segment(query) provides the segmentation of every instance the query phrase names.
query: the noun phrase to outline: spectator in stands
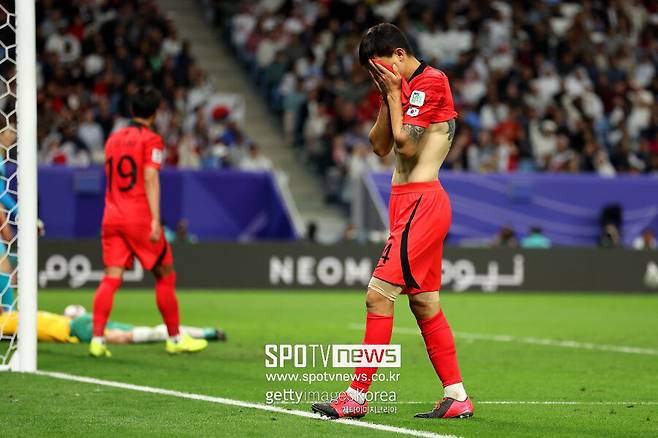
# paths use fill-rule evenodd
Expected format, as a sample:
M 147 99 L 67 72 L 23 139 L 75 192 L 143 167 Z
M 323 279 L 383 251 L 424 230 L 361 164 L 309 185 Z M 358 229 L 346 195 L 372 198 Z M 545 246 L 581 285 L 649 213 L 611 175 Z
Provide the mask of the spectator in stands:
M 105 137 L 102 126 L 94 119 L 94 113 L 92 109 L 88 109 L 84 111 L 83 119 L 77 129 L 77 136 L 85 145 L 91 156 L 92 162 L 101 163 L 104 161 L 104 145 Z
M 493 241 L 493 246 L 500 247 L 504 247 L 515 248 L 519 246 L 519 242 L 511 225 L 504 225 L 495 237 Z
M 181 243 L 198 243 L 198 238 L 196 235 L 189 233 L 189 222 L 185 219 L 181 219 L 176 226 L 175 237 L 174 242 Z
M 656 239 L 655 235 L 652 229 L 647 228 L 643 230 L 642 234 L 636 237 L 633 241 L 633 248 L 637 250 L 643 250 L 647 249 L 650 250 L 654 250 L 658 248 L 658 243 Z
M 39 155 L 41 163 L 83 166 L 103 162 L 103 144 L 111 131 L 125 124 L 129 115 L 129 96 L 139 86 L 135 77 L 161 89 L 164 97 L 163 107 L 155 126 L 159 133 L 166 141 L 165 165 L 199 169 L 205 160 L 213 168 L 237 166 L 241 155 L 247 151 L 243 143 L 223 143 L 230 153 L 224 155 L 216 139 L 235 129 L 225 120 L 210 120 L 208 107 L 215 94 L 211 82 L 190 54 L 188 42 L 181 39 L 173 23 L 164 16 L 153 1 L 137 0 L 105 1 L 49 2 L 37 11 L 37 60 L 39 65 L 38 98 L 38 131 Z M 240 123 L 235 116 L 230 122 Z
M 252 144 L 249 146 L 247 155 L 240 161 L 239 167 L 241 170 L 252 171 L 268 171 L 272 169 L 272 164 L 269 158 L 265 157 L 262 153 L 260 147 L 256 144 Z
M 540 121 L 536 119 L 530 122 L 530 133 L 531 143 L 533 146 L 533 154 L 535 158 L 535 162 L 538 169 L 543 170 L 548 169 L 551 158 L 557 150 L 557 135 L 556 137 L 557 126 L 555 122 L 551 120 Z
M 167 242 L 172 243 L 176 240 L 176 232 L 170 228 L 164 219 L 161 219 L 161 223 L 164 235 Z
M 553 172 L 567 172 L 573 170 L 572 164 L 577 158 L 575 151 L 570 146 L 569 138 L 565 134 L 560 134 L 557 138 L 555 153 L 549 158 L 548 169 Z
M 341 239 L 342 242 L 353 242 L 357 241 L 358 237 L 358 231 L 356 225 L 353 223 L 348 223 L 343 231 L 343 233 Z
M 603 248 L 614 248 L 621 247 L 621 237 L 619 229 L 614 223 L 609 223 L 604 226 L 599 241 L 599 246 Z
M 306 228 L 306 241 L 310 243 L 318 243 L 317 241 L 318 225 L 315 221 L 309 221 Z
M 616 170 L 609 161 L 607 153 L 604 151 L 599 149 L 595 156 L 595 163 L 594 165 L 598 174 L 598 175 L 606 177 L 614 177 L 616 174 Z
M 658 108 L 655 97 L 658 92 L 656 22 L 649 18 L 658 11 L 653 2 L 640 0 L 631 2 L 455 2 L 439 3 L 417 0 L 401 0 L 393 2 L 316 2 L 301 0 L 294 2 L 266 2 L 259 6 L 244 6 L 230 21 L 228 32 L 231 43 L 240 55 L 265 89 L 263 93 L 275 111 L 284 112 L 286 131 L 290 133 L 291 143 L 323 161 L 317 168 L 329 183 L 337 181 L 333 175 L 349 161 L 344 155 L 361 154 L 355 146 L 366 140 L 364 129 L 376 115 L 379 97 L 377 91 L 363 89 L 358 66 L 354 65 L 353 49 L 363 31 L 378 21 L 391 21 L 403 28 L 422 58 L 445 71 L 451 79 L 453 96 L 460 115 L 460 125 L 446 167 L 481 172 L 543 171 L 594 172 L 606 176 L 629 172 L 658 172 Z M 220 1 L 211 16 L 224 16 L 232 11 Z M 338 135 L 345 139 L 338 154 L 331 141 Z M 470 134 L 459 136 L 467 128 Z
M 551 247 L 551 242 L 549 238 L 544 235 L 541 228 L 537 226 L 531 227 L 530 233 L 521 240 L 521 248 L 535 248 L 546 249 Z

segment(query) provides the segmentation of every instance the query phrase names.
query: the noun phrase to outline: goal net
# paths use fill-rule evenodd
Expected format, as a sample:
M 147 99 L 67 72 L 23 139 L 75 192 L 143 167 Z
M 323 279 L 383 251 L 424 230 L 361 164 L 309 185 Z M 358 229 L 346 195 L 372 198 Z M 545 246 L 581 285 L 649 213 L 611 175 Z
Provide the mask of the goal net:
M 36 239 L 37 233 L 36 198 L 36 74 L 34 12 L 35 0 L 0 0 L 0 370 L 34 371 L 36 367 L 36 260 L 37 256 Z

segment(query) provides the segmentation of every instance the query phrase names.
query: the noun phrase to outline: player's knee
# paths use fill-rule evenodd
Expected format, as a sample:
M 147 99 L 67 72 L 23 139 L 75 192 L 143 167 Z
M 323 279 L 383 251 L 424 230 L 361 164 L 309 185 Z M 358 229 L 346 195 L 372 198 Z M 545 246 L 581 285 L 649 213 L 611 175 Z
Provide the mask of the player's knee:
M 438 293 L 430 295 L 426 294 L 411 295 L 409 298 L 409 305 L 417 320 L 422 320 L 430 318 L 436 315 L 440 310 L 440 303 L 438 297 Z
M 107 266 L 105 269 L 105 277 L 118 279 L 122 279 L 124 271 L 124 267 L 112 266 Z
M 393 313 L 394 303 L 380 293 L 372 289 L 368 289 L 366 296 L 366 302 L 367 312 L 382 315 L 390 315 Z
M 158 279 L 159 279 L 175 272 L 175 270 L 173 264 L 169 264 L 171 265 L 158 265 L 154 267 L 152 271 L 157 280 Z

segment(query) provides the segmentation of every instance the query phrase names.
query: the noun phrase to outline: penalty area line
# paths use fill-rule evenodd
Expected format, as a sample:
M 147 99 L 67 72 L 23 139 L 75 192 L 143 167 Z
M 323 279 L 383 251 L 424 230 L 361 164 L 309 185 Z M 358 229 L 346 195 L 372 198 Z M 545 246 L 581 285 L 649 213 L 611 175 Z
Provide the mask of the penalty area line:
M 452 332 L 456 338 L 472 341 L 485 341 L 509 343 L 518 343 L 576 349 L 612 352 L 643 355 L 658 356 L 658 349 L 613 345 L 598 344 L 587 342 L 582 342 L 571 340 L 559 340 L 546 338 L 524 337 L 518 337 L 507 335 L 501 335 L 459 332 Z M 393 333 L 405 335 L 420 335 L 419 329 L 415 328 L 400 327 L 393 329 Z M 361 324 L 350 324 L 349 328 L 355 330 L 363 330 L 364 326 Z
M 223 405 L 239 407 L 295 416 L 318 420 L 322 418 L 319 414 L 305 411 L 287 409 L 271 405 L 244 401 L 165 389 L 161 388 L 118 382 L 57 372 L 43 371 L 35 371 L 35 375 L 59 379 L 128 390 L 146 393 L 163 395 L 186 399 L 209 402 Z M 348 426 L 358 427 L 411 436 L 431 438 L 457 438 L 452 435 L 443 435 L 426 431 L 404 428 L 348 419 L 330 421 L 333 423 Z

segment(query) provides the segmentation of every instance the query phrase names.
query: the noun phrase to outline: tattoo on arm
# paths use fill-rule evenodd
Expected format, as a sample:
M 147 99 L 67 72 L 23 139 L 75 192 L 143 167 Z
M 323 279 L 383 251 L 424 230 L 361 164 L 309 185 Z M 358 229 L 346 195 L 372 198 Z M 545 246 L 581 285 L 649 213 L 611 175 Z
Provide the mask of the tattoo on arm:
M 456 124 L 455 119 L 452 119 L 448 121 L 448 139 L 450 144 L 452 144 L 452 143 L 456 129 Z
M 425 131 L 425 128 L 422 127 L 409 124 L 403 124 L 402 129 L 403 131 L 407 133 L 412 141 L 417 144 Z

